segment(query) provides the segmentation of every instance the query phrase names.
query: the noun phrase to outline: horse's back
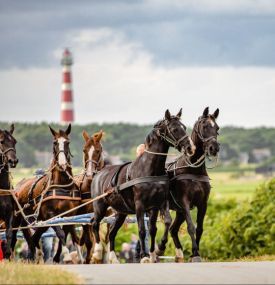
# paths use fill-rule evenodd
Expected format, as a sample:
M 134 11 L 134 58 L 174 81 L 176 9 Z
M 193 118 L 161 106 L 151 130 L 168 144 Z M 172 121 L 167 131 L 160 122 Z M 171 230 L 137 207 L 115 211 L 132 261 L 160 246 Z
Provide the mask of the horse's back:
M 30 178 L 21 180 L 15 187 L 15 191 L 16 195 L 17 196 L 20 203 L 20 204 L 24 204 L 28 202 L 28 198 L 29 192 L 35 183 L 37 182 L 33 190 L 34 190 L 33 195 L 34 197 L 38 196 L 41 192 L 41 188 L 44 182 L 45 182 L 46 176 L 44 176 L 38 181 L 39 178 L 35 177 Z

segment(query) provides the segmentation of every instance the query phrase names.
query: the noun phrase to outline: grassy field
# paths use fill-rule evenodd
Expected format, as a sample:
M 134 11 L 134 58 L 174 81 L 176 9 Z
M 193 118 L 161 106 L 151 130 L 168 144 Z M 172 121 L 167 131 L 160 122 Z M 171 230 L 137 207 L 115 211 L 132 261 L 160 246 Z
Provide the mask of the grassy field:
M 82 280 L 73 274 L 69 272 L 61 270 L 55 266 L 35 265 L 21 263 L 5 262 L 0 262 L 0 284 L 83 284 Z
M 262 176 L 263 175 L 258 175 L 251 171 L 249 172 L 245 172 L 240 174 L 236 173 L 228 172 L 211 172 L 210 175 L 212 188 L 211 193 L 212 198 L 219 199 L 234 198 L 238 200 L 250 199 L 258 185 L 259 185 L 268 179 Z

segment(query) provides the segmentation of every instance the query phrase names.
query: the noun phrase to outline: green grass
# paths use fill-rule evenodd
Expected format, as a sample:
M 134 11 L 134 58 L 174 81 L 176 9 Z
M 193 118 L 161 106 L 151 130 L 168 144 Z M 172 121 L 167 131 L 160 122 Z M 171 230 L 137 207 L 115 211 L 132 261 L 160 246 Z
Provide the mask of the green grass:
M 246 172 L 235 175 L 237 174 L 231 172 L 219 173 L 213 172 L 210 173 L 211 183 L 212 188 L 211 193 L 212 198 L 217 199 L 227 199 L 234 198 L 238 200 L 250 199 L 258 185 L 259 185 L 267 179 L 262 176 L 257 175 L 253 172 Z
M 61 270 L 55 266 L 35 265 L 22 263 L 4 262 L 0 262 L 0 284 L 83 284 L 83 281 L 75 275 L 69 272 Z

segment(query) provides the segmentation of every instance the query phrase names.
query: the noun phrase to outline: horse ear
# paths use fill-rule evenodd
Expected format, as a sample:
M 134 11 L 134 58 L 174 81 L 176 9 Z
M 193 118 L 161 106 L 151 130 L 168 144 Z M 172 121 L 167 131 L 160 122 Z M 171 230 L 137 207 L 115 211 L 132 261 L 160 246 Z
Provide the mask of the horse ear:
M 182 114 L 182 108 L 181 108 L 176 116 L 176 117 L 181 118 Z
M 203 117 L 207 117 L 209 114 L 209 107 L 206 107 L 203 112 Z
M 13 122 L 10 127 L 10 133 L 13 134 L 15 128 Z
M 82 135 L 84 140 L 87 142 L 89 139 L 90 138 L 88 133 L 84 130 L 83 129 Z
M 100 141 L 103 135 L 103 131 L 101 129 L 100 132 L 98 134 L 97 138 L 96 138 L 98 142 Z
M 171 115 L 169 110 L 167 109 L 165 113 L 165 120 L 166 118 L 169 122 L 171 119 Z
M 71 131 L 71 124 L 69 124 L 65 132 L 67 136 L 68 135 L 69 135 Z
M 213 114 L 214 118 L 217 119 L 219 115 L 219 108 L 217 108 L 215 112 Z
M 58 134 L 57 133 L 53 128 L 52 129 L 50 125 L 49 128 L 51 132 L 54 137 Z

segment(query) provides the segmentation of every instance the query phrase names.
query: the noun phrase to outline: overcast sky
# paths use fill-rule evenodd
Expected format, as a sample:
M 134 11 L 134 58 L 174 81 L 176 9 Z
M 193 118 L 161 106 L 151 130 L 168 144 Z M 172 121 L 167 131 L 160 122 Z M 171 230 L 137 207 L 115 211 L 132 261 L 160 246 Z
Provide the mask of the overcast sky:
M 210 107 L 211 112 L 220 107 L 220 125 L 253 126 L 275 126 L 275 0 L 193 0 L 105 1 L 81 0 L 75 1 L 65 0 L 53 1 L 1 0 L 0 5 L 0 75 L 1 121 L 58 122 L 60 115 L 61 83 L 61 71 L 60 60 L 64 47 L 69 47 L 74 55 L 73 80 L 75 115 L 77 123 L 102 122 L 116 122 L 153 123 L 162 117 L 168 107 L 173 114 L 183 107 L 183 121 L 191 127 L 206 105 Z

